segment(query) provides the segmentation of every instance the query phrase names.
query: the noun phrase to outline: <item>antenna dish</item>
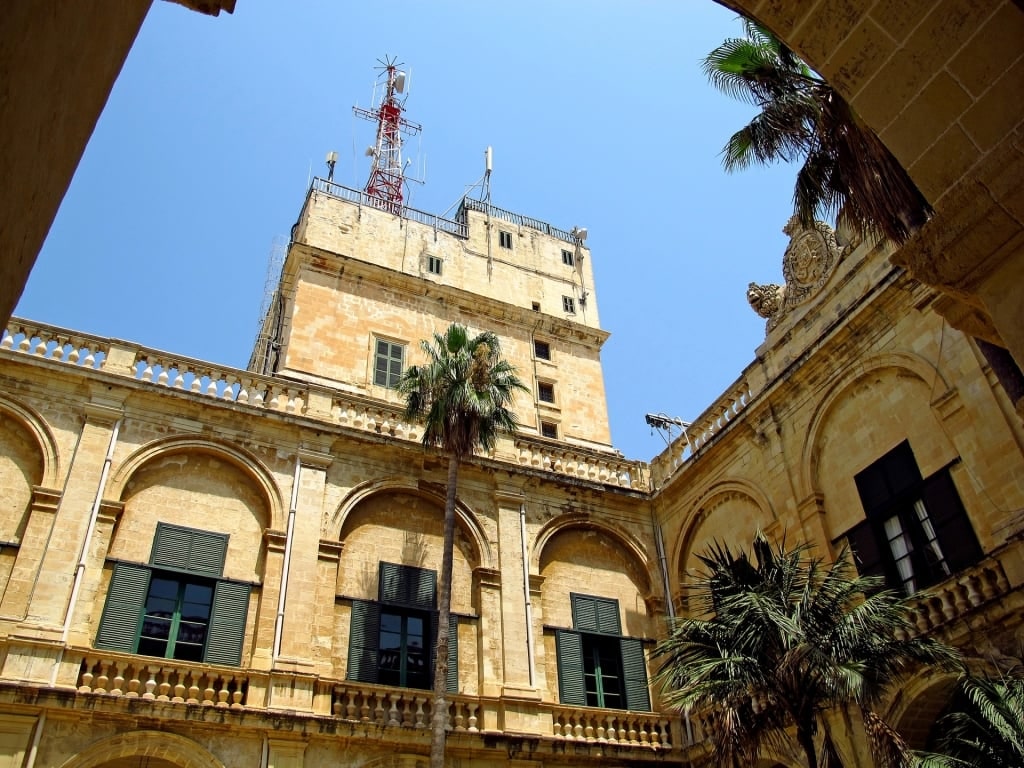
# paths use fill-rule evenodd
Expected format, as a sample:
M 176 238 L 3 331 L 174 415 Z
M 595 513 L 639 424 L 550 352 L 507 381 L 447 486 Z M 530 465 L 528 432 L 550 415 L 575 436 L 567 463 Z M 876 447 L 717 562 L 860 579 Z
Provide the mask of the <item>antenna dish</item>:
M 569 234 L 581 241 L 587 240 L 588 232 L 587 228 L 574 227 Z

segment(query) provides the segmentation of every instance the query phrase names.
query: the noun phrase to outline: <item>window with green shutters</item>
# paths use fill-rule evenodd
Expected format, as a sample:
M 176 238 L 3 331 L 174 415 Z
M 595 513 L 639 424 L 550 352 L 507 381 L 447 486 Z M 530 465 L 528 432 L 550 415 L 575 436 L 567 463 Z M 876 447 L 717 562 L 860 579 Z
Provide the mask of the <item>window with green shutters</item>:
M 96 647 L 143 655 L 217 664 L 236 665 L 240 663 L 250 594 L 250 584 L 222 579 L 228 536 L 159 522 L 155 535 L 149 565 L 120 562 L 115 564 L 104 609 L 95 643 Z
M 352 600 L 347 678 L 355 681 L 422 689 L 431 689 L 436 642 L 436 572 L 428 569 L 383 562 L 379 565 L 378 601 Z M 452 614 L 449 621 L 449 642 L 447 690 L 457 693 L 458 679 L 458 619 Z
M 651 707 L 643 645 L 640 639 L 622 636 L 618 602 L 613 599 L 571 593 L 570 597 L 572 605 L 573 629 L 555 629 L 560 701 L 565 704 L 640 711 L 650 711 Z

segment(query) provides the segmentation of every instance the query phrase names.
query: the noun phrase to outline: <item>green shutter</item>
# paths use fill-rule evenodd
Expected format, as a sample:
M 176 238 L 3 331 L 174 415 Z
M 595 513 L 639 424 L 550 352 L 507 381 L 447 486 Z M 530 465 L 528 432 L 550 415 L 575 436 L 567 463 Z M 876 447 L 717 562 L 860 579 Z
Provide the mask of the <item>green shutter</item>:
M 228 539 L 226 534 L 208 532 L 160 522 L 157 526 L 150 562 L 154 566 L 186 571 L 220 578 L 223 572 Z
M 215 587 L 204 657 L 204 661 L 211 664 L 236 665 L 240 663 L 245 634 L 246 622 L 250 592 L 250 584 L 227 581 L 218 581 Z
M 109 587 L 106 601 L 94 647 L 131 653 L 135 651 L 139 627 L 147 595 L 150 578 L 150 568 L 124 563 L 115 563 Z
M 456 615 L 450 613 L 449 618 L 449 634 L 448 665 L 446 683 L 446 690 L 450 693 L 458 693 L 458 619 Z
M 637 711 L 651 711 L 651 707 L 644 654 L 642 641 L 636 638 L 622 637 L 620 641 L 626 709 Z
M 375 601 L 352 600 L 347 679 L 376 684 L 378 680 L 378 662 L 380 619 L 380 606 Z
M 572 593 L 570 595 L 572 605 L 573 625 L 575 629 L 583 631 L 617 635 L 621 635 L 621 627 L 619 609 L 617 600 Z
M 582 639 L 579 632 L 561 629 L 555 629 L 559 685 L 559 697 L 562 704 L 585 706 L 586 702 L 582 645 Z
M 379 602 L 413 606 L 428 610 L 436 608 L 436 572 L 432 570 L 381 561 L 379 567 Z

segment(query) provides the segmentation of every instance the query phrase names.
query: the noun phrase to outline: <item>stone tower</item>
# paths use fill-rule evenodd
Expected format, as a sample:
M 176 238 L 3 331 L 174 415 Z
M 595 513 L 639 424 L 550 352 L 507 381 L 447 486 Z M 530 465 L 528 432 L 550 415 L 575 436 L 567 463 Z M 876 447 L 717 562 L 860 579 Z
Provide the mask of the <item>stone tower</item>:
M 318 178 L 313 184 L 294 228 L 278 287 L 252 354 L 249 369 L 396 403 L 401 399 L 393 388 L 403 368 L 420 360 L 419 341 L 457 321 L 474 331 L 491 330 L 500 337 L 504 356 L 514 365 L 532 393 L 517 397 L 516 410 L 524 433 L 598 451 L 612 450 L 600 353 L 608 334 L 600 328 L 590 255 L 578 230 L 568 231 L 466 197 L 451 221 L 406 207 L 394 214 L 364 193 Z

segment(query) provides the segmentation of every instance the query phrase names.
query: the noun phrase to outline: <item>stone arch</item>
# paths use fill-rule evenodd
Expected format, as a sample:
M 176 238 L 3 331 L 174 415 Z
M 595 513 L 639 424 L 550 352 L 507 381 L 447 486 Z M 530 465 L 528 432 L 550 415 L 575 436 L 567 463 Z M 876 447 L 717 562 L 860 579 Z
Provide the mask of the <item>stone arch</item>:
M 37 446 L 40 453 L 41 461 L 40 485 L 52 488 L 58 486 L 60 474 L 60 458 L 56 441 L 51 430 L 45 421 L 35 410 L 0 395 L 0 415 L 21 426 L 24 431 L 29 434 Z
M 232 444 L 211 439 L 191 436 L 174 436 L 150 442 L 138 449 L 123 461 L 111 478 L 106 491 L 106 497 L 121 499 L 130 480 L 144 466 L 159 458 L 186 453 L 208 454 L 220 459 L 233 466 L 250 479 L 260 491 L 266 506 L 267 518 L 261 521 L 263 527 L 275 530 L 285 530 L 285 505 L 281 491 L 269 470 L 252 454 Z
M 922 425 L 915 419 L 923 413 L 936 420 L 936 428 L 929 431 L 930 440 L 917 440 L 918 451 L 923 446 L 943 458 L 932 462 L 938 467 L 956 457 L 956 451 L 931 405 L 935 395 L 950 391 L 949 383 L 935 366 L 920 356 L 905 352 L 880 355 L 866 359 L 850 370 L 835 376 L 815 408 L 808 427 L 797 475 L 798 499 L 829 491 L 828 507 L 834 514 L 828 519 L 834 529 L 825 532 L 832 539 L 860 520 L 861 507 L 853 479 L 854 474 L 893 447 L 892 436 L 902 434 L 909 438 Z M 927 396 L 924 403 L 911 409 L 891 409 L 883 413 L 875 406 L 873 413 L 903 421 L 902 429 L 894 429 L 885 421 L 860 421 L 858 428 L 866 432 L 861 437 L 851 436 L 844 447 L 843 456 L 850 460 L 849 471 L 844 473 L 837 487 L 825 488 L 829 481 L 823 478 L 827 455 L 830 422 L 859 397 L 864 396 L 871 379 L 881 383 L 890 392 L 911 387 L 924 389 Z M 863 456 L 850 456 L 850 446 L 859 448 Z M 844 511 L 847 517 L 837 517 L 835 513 Z M 919 402 L 908 397 L 908 402 Z
M 224 764 L 201 745 L 183 736 L 162 731 L 146 730 L 120 734 L 95 743 L 82 752 L 64 762 L 59 768 L 100 768 L 119 759 L 127 757 L 144 757 L 155 758 L 178 768 L 225 768 Z
M 673 576 L 677 581 L 676 590 L 687 580 L 688 565 L 695 551 L 699 549 L 698 543 L 706 538 L 700 535 L 701 529 L 715 511 L 730 504 L 740 508 L 746 507 L 749 525 L 744 529 L 737 530 L 738 538 L 719 535 L 711 537 L 733 547 L 740 546 L 748 550 L 755 528 L 763 528 L 770 534 L 779 519 L 770 501 L 760 488 L 743 479 L 730 479 L 715 483 L 681 506 L 692 510 L 680 531 L 677 540 L 672 546 L 670 562 L 674 563 Z
M 105 495 L 123 503 L 124 509 L 114 530 L 108 556 L 135 562 L 147 562 L 159 521 L 227 534 L 228 545 L 223 576 L 250 582 L 262 580 L 266 554 L 264 535 L 268 528 L 279 530 L 284 526 L 280 493 L 270 474 L 256 458 L 235 446 L 195 436 L 184 436 L 159 440 L 142 446 L 124 461 L 113 476 Z
M 339 538 L 350 513 L 362 503 L 373 496 L 386 493 L 404 493 L 420 497 L 438 504 L 443 512 L 446 500 L 443 488 L 435 489 L 402 477 L 389 477 L 365 482 L 354 487 L 338 506 L 328 523 L 326 533 Z M 476 514 L 456 497 L 456 526 L 473 544 L 475 552 L 474 564 L 487 568 L 495 568 L 492 548 Z
M 653 593 L 653 585 L 657 582 L 650 571 L 654 563 L 646 554 L 641 544 L 627 532 L 607 522 L 592 519 L 589 514 L 580 512 L 561 516 L 548 522 L 537 534 L 531 554 L 531 570 L 542 577 L 541 602 L 544 623 L 557 626 L 572 626 L 570 593 L 574 592 L 617 599 L 623 619 L 623 634 L 635 636 L 649 636 L 656 631 L 653 617 L 659 616 L 660 596 Z
M 957 684 L 958 676 L 951 673 L 925 672 L 917 675 L 902 685 L 887 709 L 883 714 L 884 719 L 904 738 L 912 749 L 924 749 L 928 744 L 933 726 L 951 701 Z

